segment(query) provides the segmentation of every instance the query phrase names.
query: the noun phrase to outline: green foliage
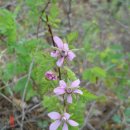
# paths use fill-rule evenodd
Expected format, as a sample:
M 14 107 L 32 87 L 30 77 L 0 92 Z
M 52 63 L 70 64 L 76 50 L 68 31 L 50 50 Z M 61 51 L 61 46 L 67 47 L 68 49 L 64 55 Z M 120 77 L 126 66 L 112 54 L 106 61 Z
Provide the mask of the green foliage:
M 112 117 L 114 118 L 112 118 L 115 123 L 119 124 L 123 124 L 124 123 L 129 124 L 130 122 L 130 108 L 129 107 L 127 108 L 123 111 L 124 117 L 123 117 L 125 120 L 123 122 L 121 116 L 116 114 Z
M 112 119 L 117 123 L 119 123 L 120 125 L 121 121 L 121 117 L 118 115 L 114 115 Z
M 53 20 L 54 19 L 57 17 L 58 17 L 59 13 L 59 9 L 57 5 L 56 4 L 52 4 L 52 6 L 50 10 L 50 16 Z
M 72 32 L 68 34 L 67 37 L 67 41 L 69 44 L 73 42 L 78 39 L 78 32 Z
M 45 121 L 41 120 L 39 121 L 38 122 L 38 127 L 42 129 L 42 130 L 46 129 L 47 126 L 48 128 L 49 122 L 44 120 Z
M 93 83 L 96 83 L 97 78 L 102 79 L 103 77 L 104 79 L 106 75 L 106 71 L 105 70 L 101 68 L 96 66 L 97 67 L 95 67 L 85 70 L 84 74 L 83 72 L 83 77 L 84 79 L 89 81 Z
M 97 99 L 97 96 L 93 94 L 86 89 L 85 88 L 81 88 L 81 89 L 83 92 L 83 94 L 80 98 L 81 101 L 83 102 L 87 102 L 92 101 Z
M 65 77 L 64 78 L 69 80 L 72 81 L 76 80 L 77 78 L 75 74 L 69 67 L 65 66 L 64 69 Z
M 14 17 L 12 13 L 5 9 L 0 9 L 0 35 L 2 35 L 7 38 L 7 44 L 12 44 L 16 42 L 16 23 Z
M 61 105 L 57 97 L 57 96 L 50 95 L 48 96 L 43 96 L 43 102 L 42 100 L 43 107 L 47 108 L 48 112 L 55 111 L 62 111 L 63 109 L 63 105 Z
M 63 40 L 68 43 L 70 48 L 74 47 L 73 43 L 77 42 L 80 44 L 76 44 L 77 48 L 80 47 L 84 48 L 81 55 L 79 50 L 77 54 L 77 65 L 84 62 L 82 67 L 83 73 L 79 73 L 79 77 L 84 79 L 83 86 L 84 82 L 88 82 L 95 84 L 99 81 L 102 82 L 103 86 L 107 88 L 112 90 L 119 100 L 126 101 L 128 97 L 129 91 L 130 82 L 129 75 L 129 63 L 130 53 L 123 50 L 123 46 L 127 43 L 124 38 L 129 39 L 129 35 L 127 38 L 126 36 L 129 31 L 129 19 L 125 19 L 127 15 L 130 10 L 129 6 L 130 6 L 129 2 L 126 0 L 115 0 L 107 3 L 106 1 L 101 2 L 100 4 L 94 0 L 90 1 L 90 5 L 94 5 L 95 10 L 91 12 L 91 14 L 88 19 L 89 12 L 86 19 L 79 20 L 75 22 L 74 16 L 77 16 L 78 13 L 83 15 L 87 13 L 78 12 L 84 10 L 79 4 L 76 8 L 75 13 L 72 12 L 73 16 L 71 20 L 74 25 L 72 23 L 72 30 L 76 28 L 77 30 L 66 34 L 67 21 L 66 16 L 61 14 L 66 11 L 62 9 L 61 2 L 56 0 L 51 0 L 47 9 L 44 13 L 42 17 L 43 20 L 40 27 L 39 32 L 39 39 L 36 38 L 37 26 L 41 12 L 46 6 L 48 0 L 24 0 L 26 1 L 19 0 L 16 4 L 17 6 L 10 9 L 0 9 L 0 52 L 2 49 L 6 49 L 6 53 L 0 53 L 0 80 L 7 84 L 5 93 L 8 92 L 13 96 L 12 92 L 21 96 L 22 96 L 27 80 L 27 76 L 29 69 L 29 67 L 34 59 L 34 64 L 32 70 L 31 76 L 27 90 L 26 97 L 26 101 L 29 101 L 33 96 L 37 95 L 42 98 L 43 98 L 42 103 L 44 108 L 47 108 L 48 112 L 52 111 L 56 111 L 63 112 L 63 106 L 59 100 L 52 93 L 55 87 L 58 86 L 58 81 L 50 81 L 45 78 L 45 72 L 51 70 L 55 71 L 58 76 L 57 68 L 55 64 L 56 60 L 50 57 L 50 44 L 52 43 L 46 44 L 50 39 L 50 35 L 48 32 L 48 28 L 46 25 L 46 12 L 49 19 L 49 23 L 52 29 L 53 35 L 59 35 L 66 38 Z M 81 87 L 84 94 L 81 96 L 73 96 L 74 103 L 71 105 L 69 105 L 69 113 L 72 114 L 71 118 L 75 120 L 79 123 L 81 128 L 84 121 L 84 112 L 86 108 L 86 104 L 91 101 L 95 100 L 104 101 L 108 98 L 103 94 L 98 97 L 93 94 L 86 89 Z M 74 72 L 70 68 L 65 66 L 61 69 L 61 73 L 62 78 L 67 82 L 76 80 L 77 78 Z M 125 119 L 126 123 L 130 123 L 130 109 L 128 106 L 123 112 Z M 122 117 L 117 114 L 113 117 L 113 121 L 118 124 L 122 123 Z M 39 123 L 40 128 L 44 129 L 48 126 L 48 122 L 44 121 Z M 72 11 L 75 9 L 76 0 L 72 0 Z M 80 22 L 84 23 L 78 28 L 76 24 Z M 79 128 L 68 127 L 71 130 L 78 130 Z M 121 33 L 124 35 L 122 39 Z M 116 28 L 115 23 L 118 29 L 114 30 Z M 103 11 L 102 15 L 99 14 Z M 36 52 L 36 47 L 38 49 Z
M 130 121 L 130 107 L 129 107 L 125 109 L 124 113 L 126 121 L 129 125 Z
M 6 66 L 6 70 L 5 68 L 3 73 L 5 74 L 1 77 L 3 77 L 3 80 L 7 81 L 11 79 L 12 79 L 16 72 L 15 69 L 15 64 L 11 63 L 8 63 Z
M 13 86 L 13 90 L 17 93 L 20 93 L 21 97 L 22 95 L 27 81 L 27 77 L 24 77 L 20 79 L 19 80 L 16 84 L 17 85 Z M 33 96 L 37 95 L 34 89 L 33 90 L 32 82 L 29 82 L 28 89 L 27 87 L 26 101 L 30 100 Z
M 96 96 L 88 91 L 87 89 L 83 88 L 80 89 L 83 91 L 83 95 L 82 95 L 77 99 L 79 100 L 75 100 L 69 107 L 69 111 L 72 115 L 72 119 L 73 119 L 79 123 L 81 125 L 78 127 L 81 127 L 83 125 L 84 121 L 84 112 L 86 108 L 87 103 L 89 102 L 97 99 L 97 96 Z M 74 130 L 73 129 L 73 128 L 70 127 L 70 129 Z M 79 128 L 74 128 L 77 130 Z
M 80 100 L 78 100 L 78 101 L 74 103 L 71 105 L 70 105 L 69 109 L 69 113 L 71 113 L 71 119 L 72 119 L 78 122 L 80 124 L 79 128 L 80 127 L 83 125 L 84 121 L 84 113 L 86 106 L 85 102 L 83 102 Z M 72 130 L 75 129 L 73 127 L 72 127 L 69 128 Z M 77 130 L 79 129 L 77 128 L 75 128 Z
M 52 69 L 55 64 L 55 60 L 51 57 L 50 58 L 50 54 L 46 52 L 40 51 L 39 51 L 34 54 L 35 60 L 35 67 L 33 71 L 33 76 L 37 85 L 38 85 L 38 93 L 42 95 L 48 92 L 49 91 L 53 90 L 55 85 L 57 84 L 57 81 L 50 81 L 45 78 L 45 72 L 46 72 Z
M 33 20 L 34 23 L 36 23 L 38 19 L 39 15 L 40 9 L 43 9 L 41 8 L 45 5 L 44 4 L 43 0 L 36 0 L 38 1 L 32 0 L 25 0 L 26 5 L 29 7 L 28 13 L 29 17 L 27 18 L 31 17 L 32 18 L 27 20 L 29 21 Z M 34 5 L 34 3 L 35 3 L 35 4 Z M 34 16 L 35 16 L 35 17 L 34 18 Z

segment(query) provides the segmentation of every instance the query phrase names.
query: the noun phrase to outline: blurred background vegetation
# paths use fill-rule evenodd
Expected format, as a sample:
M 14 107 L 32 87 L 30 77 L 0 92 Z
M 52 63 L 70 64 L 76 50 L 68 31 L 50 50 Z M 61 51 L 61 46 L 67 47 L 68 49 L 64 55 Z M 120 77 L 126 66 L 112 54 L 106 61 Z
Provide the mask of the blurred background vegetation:
M 82 130 L 130 130 L 130 52 L 130 0 L 0 0 L 0 130 L 6 130 L 11 129 L 9 122 L 9 118 L 12 113 L 15 117 L 15 130 L 19 129 L 21 117 L 21 107 L 24 103 L 26 107 L 26 113 L 24 125 L 24 130 L 48 130 L 48 126 L 50 121 L 46 115 L 49 111 L 61 109 L 56 97 L 50 93 L 58 82 L 51 82 L 45 79 L 44 73 L 55 66 L 55 60 L 50 57 L 50 47 L 52 44 L 50 33 L 48 31 L 48 25 L 50 25 L 54 36 L 57 35 L 67 42 L 72 49 L 77 48 L 76 54 L 77 56 L 73 63 L 69 64 L 71 67 L 65 67 L 65 71 L 63 75 L 64 78 L 68 77 L 71 80 L 76 79 L 76 75 L 81 81 L 81 87 L 86 93 L 83 97 L 70 107 L 70 111 L 72 114 L 73 119 L 80 123 L 80 128 L 68 128 L 71 130 L 81 129 Z M 26 92 L 24 100 L 24 91 Z

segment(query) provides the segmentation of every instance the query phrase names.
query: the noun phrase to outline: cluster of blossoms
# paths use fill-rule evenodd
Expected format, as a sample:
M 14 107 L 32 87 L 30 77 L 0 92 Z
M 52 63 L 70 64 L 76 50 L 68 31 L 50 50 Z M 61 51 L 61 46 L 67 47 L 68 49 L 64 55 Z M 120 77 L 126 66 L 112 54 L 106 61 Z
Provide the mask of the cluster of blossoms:
M 58 96 L 60 96 L 64 97 L 64 102 L 71 104 L 72 102 L 73 95 L 82 94 L 84 93 L 79 89 L 80 80 L 78 79 L 71 83 L 67 83 L 63 80 L 60 80 L 59 82 L 59 86 L 54 89 L 54 93 Z M 51 56 L 58 59 L 58 61 L 56 63 L 58 67 L 61 67 L 66 59 L 66 61 L 72 61 L 76 56 L 69 48 L 67 43 L 63 43 L 63 41 L 58 37 L 56 36 L 53 38 L 56 45 L 55 51 L 51 52 Z M 50 112 L 48 115 L 54 122 L 50 125 L 49 130 L 57 130 L 60 126 L 64 126 L 62 128 L 62 130 L 68 130 L 68 124 L 72 126 L 78 126 L 78 123 L 73 120 L 70 119 L 70 114 L 65 111 L 61 114 L 57 112 Z M 45 77 L 49 80 L 57 80 L 58 78 L 54 72 L 50 71 L 49 71 L 45 73 Z

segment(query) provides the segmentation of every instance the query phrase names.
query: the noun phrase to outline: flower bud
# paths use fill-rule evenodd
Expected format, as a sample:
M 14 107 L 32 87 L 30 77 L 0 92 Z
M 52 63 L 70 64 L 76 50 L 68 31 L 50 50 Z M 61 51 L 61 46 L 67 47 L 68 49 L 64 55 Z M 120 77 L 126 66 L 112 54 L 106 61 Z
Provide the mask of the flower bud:
M 47 71 L 45 74 L 46 79 L 51 80 L 57 80 L 57 77 L 55 73 L 51 71 Z

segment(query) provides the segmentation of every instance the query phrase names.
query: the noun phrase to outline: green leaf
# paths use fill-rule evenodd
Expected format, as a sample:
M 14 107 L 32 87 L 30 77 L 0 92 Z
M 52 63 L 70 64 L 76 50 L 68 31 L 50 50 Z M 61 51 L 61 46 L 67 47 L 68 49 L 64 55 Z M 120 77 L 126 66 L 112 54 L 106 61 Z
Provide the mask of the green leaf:
M 71 115 L 71 119 L 74 120 L 79 123 L 79 126 L 74 128 L 72 127 L 70 127 L 70 130 L 74 130 L 72 129 L 78 130 L 80 126 L 81 127 L 83 125 L 84 121 L 84 113 L 86 106 L 86 104 L 79 100 L 76 102 L 75 102 L 69 106 L 69 112 Z
M 83 102 L 87 102 L 92 101 L 97 99 L 97 96 L 93 94 L 86 89 L 81 87 L 80 89 L 83 91 L 83 95 L 80 96 L 80 100 Z
M 93 83 L 96 83 L 97 78 L 102 79 L 106 77 L 106 71 L 105 70 L 101 68 L 96 66 L 96 67 L 91 68 L 86 70 L 85 71 L 83 74 L 83 79 L 88 80 Z
M 50 15 L 52 19 L 53 17 L 53 19 L 57 17 L 59 14 L 59 8 L 55 5 L 57 4 L 53 4 L 50 9 Z
M 130 106 L 128 109 L 127 107 L 124 113 L 126 114 L 124 115 L 130 117 Z
M 103 78 L 106 76 L 106 71 L 103 69 L 99 67 L 96 67 L 92 68 L 92 73 L 96 75 L 96 76 L 100 78 L 100 77 Z
M 78 79 L 77 78 L 75 74 L 71 69 L 66 66 L 64 67 L 65 73 L 66 78 L 65 76 L 65 78 L 73 81 L 74 80 Z
M 45 52 L 42 51 L 44 50 L 40 51 L 39 51 L 34 54 L 35 60 L 35 66 L 32 73 L 33 79 L 35 79 L 36 84 L 38 84 L 38 86 L 39 86 L 37 90 L 40 95 L 42 95 L 48 92 L 49 91 L 53 91 L 54 88 L 57 83 L 57 81 L 51 81 L 46 79 L 45 77 L 45 73 L 53 68 L 55 64 L 55 59 L 51 57 L 50 58 L 50 54 Z
M 118 115 L 116 114 L 112 117 L 113 121 L 116 121 L 114 122 L 120 124 L 121 122 L 121 117 Z
M 75 42 L 73 41 L 77 40 L 78 36 L 78 32 L 72 32 L 68 34 L 67 37 L 67 42 L 70 43 Z
M 83 78 L 84 80 L 88 80 L 93 83 L 97 82 L 96 81 L 96 79 L 93 74 L 91 70 L 92 69 L 88 69 L 84 71 L 83 74 Z
M 26 101 L 28 101 L 33 97 L 37 95 L 36 91 L 35 91 L 31 85 L 29 86 L 28 87 L 26 97 Z
M 44 108 L 47 108 L 48 112 L 54 111 L 58 111 L 63 110 L 63 107 L 60 103 L 58 98 L 56 97 L 58 96 L 54 96 L 48 95 L 49 96 L 44 96 L 43 99 L 42 103 Z
M 24 91 L 27 80 L 27 77 L 24 77 L 20 79 L 13 88 L 13 89 L 16 93 L 20 93 L 21 97 L 23 93 L 23 91 Z M 29 101 L 33 96 L 37 95 L 36 91 L 34 90 L 32 85 L 30 81 L 27 88 L 26 97 L 26 101 Z
M 86 107 L 86 103 L 90 102 L 88 101 L 96 100 L 97 99 L 97 95 L 96 97 L 95 95 L 91 93 L 87 90 L 84 88 L 79 88 L 83 91 L 83 95 L 80 95 L 80 96 L 78 100 L 73 102 L 74 103 L 69 106 L 69 111 L 71 114 L 71 119 L 72 119 L 79 123 L 79 127 L 76 127 L 75 129 L 78 130 L 80 126 L 81 127 L 83 125 L 84 121 L 84 112 Z M 74 129 L 72 127 L 71 127 L 69 128 L 72 130 Z
M 26 83 L 27 79 L 25 76 L 24 78 L 20 79 L 13 88 L 13 89 L 16 93 L 20 92 L 22 94 L 23 91 Z
M 10 63 L 6 64 L 6 68 L 5 66 L 6 69 L 3 70 L 3 75 L 2 76 L 5 81 L 9 80 L 13 78 L 17 71 L 16 72 L 16 67 L 15 63 Z
M 16 41 L 16 23 L 14 17 L 12 13 L 5 9 L 0 9 L 0 34 L 5 35 L 3 36 L 7 37 L 7 43 L 10 44 L 17 42 Z

